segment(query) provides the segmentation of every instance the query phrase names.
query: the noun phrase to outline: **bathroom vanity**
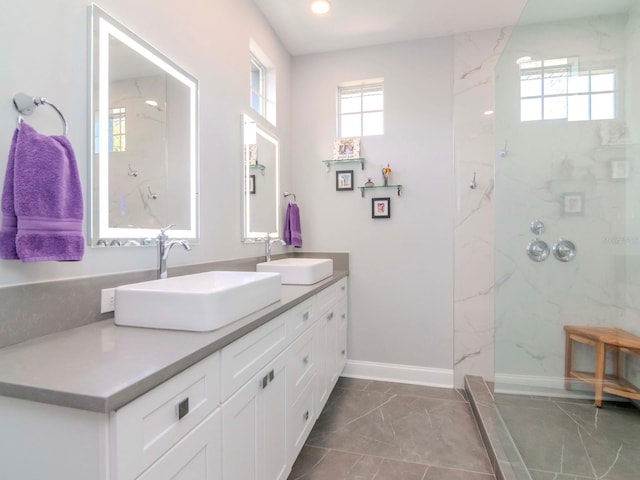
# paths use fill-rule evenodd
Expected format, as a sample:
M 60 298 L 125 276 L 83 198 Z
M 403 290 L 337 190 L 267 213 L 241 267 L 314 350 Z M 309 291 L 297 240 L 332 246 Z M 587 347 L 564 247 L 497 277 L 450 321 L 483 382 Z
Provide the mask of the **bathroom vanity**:
M 285 479 L 346 363 L 347 301 L 347 271 L 335 271 L 332 276 L 311 286 L 283 286 L 282 300 L 214 332 L 187 332 L 116 326 L 108 320 L 0 349 L 0 465 L 2 478 L 62 480 L 153 479 L 176 478 L 180 479 L 269 480 Z

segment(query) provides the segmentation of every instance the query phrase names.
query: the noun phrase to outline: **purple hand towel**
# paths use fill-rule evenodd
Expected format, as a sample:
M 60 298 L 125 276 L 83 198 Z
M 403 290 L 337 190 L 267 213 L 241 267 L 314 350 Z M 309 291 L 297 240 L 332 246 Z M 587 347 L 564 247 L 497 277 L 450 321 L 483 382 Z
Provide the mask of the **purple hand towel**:
M 40 134 L 27 124 L 23 122 L 14 135 L 10 151 L 1 203 L 3 216 L 0 234 L 0 257 L 6 259 L 19 259 L 25 262 L 48 261 L 76 261 L 82 259 L 84 251 L 84 238 L 82 233 L 83 199 L 77 164 L 72 146 L 65 136 L 48 136 Z
M 290 203 L 287 208 L 285 219 L 284 236 L 285 243 L 288 245 L 292 245 L 296 247 L 302 247 L 302 242 L 300 216 L 298 205 L 294 203 Z

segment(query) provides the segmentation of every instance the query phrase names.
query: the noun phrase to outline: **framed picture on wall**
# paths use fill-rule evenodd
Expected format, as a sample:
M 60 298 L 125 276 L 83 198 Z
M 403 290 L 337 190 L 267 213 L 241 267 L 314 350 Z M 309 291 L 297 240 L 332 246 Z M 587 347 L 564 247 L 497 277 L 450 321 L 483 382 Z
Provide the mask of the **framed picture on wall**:
M 372 218 L 390 218 L 390 197 L 385 197 L 383 198 L 372 198 Z
M 617 180 L 626 179 L 629 177 L 630 171 L 630 162 L 625 159 L 616 159 L 611 161 L 611 179 Z
M 336 191 L 345 191 L 354 189 L 353 178 L 354 170 L 344 170 L 342 171 L 336 171 Z
M 583 215 L 584 209 L 584 194 L 580 192 L 570 192 L 562 194 L 562 211 L 563 215 Z
M 360 157 L 360 138 L 341 138 L 335 140 L 334 144 L 333 159 L 354 159 Z
M 249 180 L 249 190 L 250 194 L 255 194 L 256 192 L 256 184 L 255 180 L 256 176 L 254 175 L 250 175 Z

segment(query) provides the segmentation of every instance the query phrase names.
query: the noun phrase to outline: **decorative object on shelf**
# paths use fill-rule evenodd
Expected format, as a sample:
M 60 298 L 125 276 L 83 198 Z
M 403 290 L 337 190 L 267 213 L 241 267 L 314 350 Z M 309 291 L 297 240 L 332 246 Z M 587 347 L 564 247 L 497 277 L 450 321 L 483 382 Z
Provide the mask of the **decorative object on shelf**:
M 341 138 L 335 140 L 334 145 L 333 158 L 334 160 L 351 159 L 355 159 L 359 158 L 360 154 L 360 138 Z
M 373 181 L 372 182 L 371 177 L 368 177 L 367 180 L 364 185 L 366 187 L 373 187 L 375 185 Z
M 390 197 L 386 197 L 382 198 L 372 198 L 372 218 L 390 218 Z
M 249 193 L 251 194 L 255 194 L 256 192 L 256 184 L 255 180 L 256 176 L 254 175 L 250 175 L 249 178 Z
M 147 198 L 155 201 L 158 197 L 158 195 L 157 193 L 152 191 L 150 187 L 149 185 L 148 188 Z
M 354 189 L 353 180 L 353 176 L 354 170 L 344 170 L 342 171 L 336 171 L 336 191 L 345 191 Z
M 382 173 L 384 185 L 385 187 L 388 186 L 388 181 L 389 183 L 391 173 L 392 171 L 389 164 L 386 167 L 382 168 Z
M 258 165 L 257 150 L 257 144 L 249 144 L 248 146 L 247 144 L 248 154 L 248 159 L 250 166 Z
M 615 159 L 611 161 L 611 179 L 618 180 L 628 179 L 630 172 L 630 162 L 625 159 Z
M 584 207 L 584 194 L 580 192 L 570 192 L 562 194 L 562 211 L 563 215 L 583 215 Z

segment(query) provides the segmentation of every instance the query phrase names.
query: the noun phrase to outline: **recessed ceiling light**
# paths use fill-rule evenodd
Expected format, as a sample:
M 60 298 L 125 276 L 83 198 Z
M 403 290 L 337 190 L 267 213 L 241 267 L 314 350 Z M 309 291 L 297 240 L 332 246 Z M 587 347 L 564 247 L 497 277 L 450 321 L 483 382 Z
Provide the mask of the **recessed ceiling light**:
M 311 10 L 316 14 L 320 15 L 325 14 L 330 10 L 331 6 L 328 0 L 313 0 L 311 4 Z
M 154 107 L 158 107 L 158 102 L 154 100 L 146 100 L 145 103 L 150 106 Z
M 494 114 L 494 111 L 492 110 L 486 110 L 485 112 L 484 110 L 484 115 L 489 116 Z

